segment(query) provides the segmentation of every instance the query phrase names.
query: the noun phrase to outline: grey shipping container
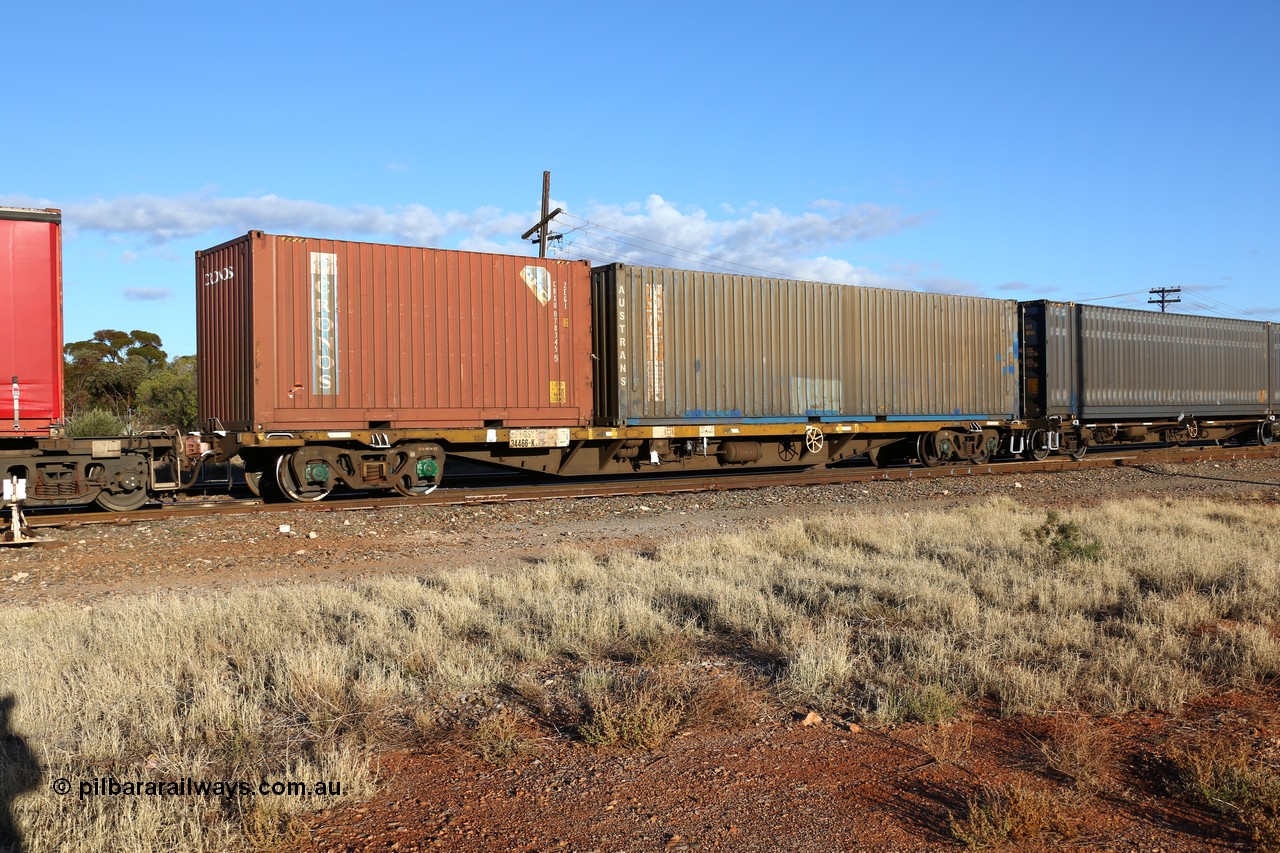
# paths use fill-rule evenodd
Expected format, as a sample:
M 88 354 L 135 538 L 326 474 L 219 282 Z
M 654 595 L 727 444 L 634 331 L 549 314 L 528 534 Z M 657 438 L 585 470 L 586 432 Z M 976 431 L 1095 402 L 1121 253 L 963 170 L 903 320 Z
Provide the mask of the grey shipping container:
M 1268 323 L 1046 301 L 1022 303 L 1022 366 L 1025 417 L 1073 417 L 1088 420 L 1105 419 L 1253 416 L 1266 413 L 1271 379 Z
M 1269 329 L 1271 342 L 1270 351 L 1270 407 L 1273 414 L 1280 413 L 1280 324 L 1271 323 Z
M 788 280 L 615 264 L 592 269 L 597 416 L 605 423 L 779 422 L 854 419 L 938 419 L 1011 417 L 1016 411 L 1016 302 Z

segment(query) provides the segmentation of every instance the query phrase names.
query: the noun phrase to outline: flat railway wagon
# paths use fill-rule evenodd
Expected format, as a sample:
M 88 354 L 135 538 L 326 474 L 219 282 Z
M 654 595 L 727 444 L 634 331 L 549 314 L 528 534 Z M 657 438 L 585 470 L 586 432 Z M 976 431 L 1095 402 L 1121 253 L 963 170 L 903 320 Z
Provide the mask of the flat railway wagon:
M 760 466 L 815 466 L 892 448 L 903 455 L 984 461 L 1016 433 L 1016 302 L 619 266 L 590 269 L 586 263 L 253 233 L 197 254 L 197 323 L 203 448 L 216 460 L 240 455 L 250 487 L 264 496 L 319 501 L 338 485 L 424 495 L 438 484 L 449 456 L 563 476 L 625 474 L 670 465 L 689 470 Z
M 674 441 L 634 444 L 622 449 L 668 461 L 684 460 L 706 450 L 686 425 L 732 425 L 715 433 L 719 463 L 824 464 L 868 453 L 877 464 L 912 456 L 928 464 L 962 460 L 980 464 L 1017 439 L 1017 312 L 1013 301 L 618 264 L 593 269 L 596 416 L 599 423 L 626 429 L 652 424 L 674 431 Z
M 588 263 L 252 233 L 196 254 L 200 418 L 211 429 L 204 437 L 216 459 L 241 455 L 250 487 L 261 495 L 301 501 L 320 500 L 339 484 L 358 490 L 395 489 L 407 495 L 426 494 L 439 483 L 448 452 L 481 451 L 498 444 L 515 449 L 553 444 L 572 429 L 588 429 L 592 418 Z
M 141 507 L 150 494 L 180 488 L 183 439 L 173 430 L 122 437 L 70 438 L 65 435 L 63 405 L 61 214 L 59 210 L 0 207 L 0 377 L 7 381 L 6 393 L 0 395 L 0 509 L 16 499 L 31 507 L 95 504 L 112 511 Z
M 1280 397 L 1280 328 L 1271 323 L 1048 301 L 1021 302 L 1022 415 L 1029 427 L 1028 446 L 1037 459 L 1058 448 L 1078 458 L 1092 445 L 1151 442 L 1253 441 L 1267 446 L 1279 434 L 1276 421 Z

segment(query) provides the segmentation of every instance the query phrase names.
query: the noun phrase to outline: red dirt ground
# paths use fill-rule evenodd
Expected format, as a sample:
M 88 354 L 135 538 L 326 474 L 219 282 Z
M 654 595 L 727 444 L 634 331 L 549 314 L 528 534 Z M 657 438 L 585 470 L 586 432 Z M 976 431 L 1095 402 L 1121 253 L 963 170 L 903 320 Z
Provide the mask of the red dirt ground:
M 1258 754 L 1280 754 L 1280 695 L 1273 691 L 1221 695 L 1197 703 L 1179 716 L 1139 712 L 1116 719 L 1046 718 L 1002 720 L 982 710 L 949 727 L 952 732 L 972 731 L 968 747 L 939 748 L 938 726 L 912 725 L 875 729 L 823 721 L 806 725 L 798 712 L 789 720 L 784 713 L 733 731 L 701 730 L 681 733 L 653 753 L 596 748 L 557 736 L 544 737 L 537 753 L 500 766 L 479 758 L 464 737 L 439 743 L 424 751 L 397 753 L 385 758 L 386 785 L 372 801 L 319 813 L 309 821 L 298 851 L 430 850 L 525 851 L 609 851 L 714 849 L 731 851 L 954 850 L 963 846 L 951 833 L 951 821 L 967 815 L 966 799 L 985 783 L 1011 783 L 1045 794 L 1051 811 L 1042 830 L 1008 842 L 1009 848 L 1149 851 L 1255 849 L 1244 829 L 1181 797 L 1162 747 L 1172 738 L 1222 733 L 1249 739 Z M 1061 726 L 1088 731 L 1094 753 L 1105 756 L 1101 783 L 1090 790 L 1049 769 L 1042 747 Z

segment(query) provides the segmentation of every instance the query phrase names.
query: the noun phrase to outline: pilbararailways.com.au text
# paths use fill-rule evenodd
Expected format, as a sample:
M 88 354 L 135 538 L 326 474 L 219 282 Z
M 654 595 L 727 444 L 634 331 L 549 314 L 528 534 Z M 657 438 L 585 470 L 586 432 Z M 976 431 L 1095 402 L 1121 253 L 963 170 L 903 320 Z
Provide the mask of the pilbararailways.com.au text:
M 324 781 L 308 782 L 264 779 L 258 780 L 195 780 L 189 777 L 175 780 L 118 779 L 112 776 L 78 780 L 77 787 L 79 799 L 108 796 L 147 797 L 218 797 L 226 799 L 257 796 L 334 797 L 343 795 L 343 787 L 341 781 Z M 71 781 L 60 777 L 51 784 L 56 794 L 65 795 L 74 790 Z

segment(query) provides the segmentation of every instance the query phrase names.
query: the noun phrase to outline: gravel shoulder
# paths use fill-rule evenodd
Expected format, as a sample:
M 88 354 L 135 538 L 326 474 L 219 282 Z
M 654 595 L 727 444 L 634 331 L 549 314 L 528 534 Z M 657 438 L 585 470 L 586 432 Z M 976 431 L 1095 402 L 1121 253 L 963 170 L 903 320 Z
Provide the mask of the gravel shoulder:
M 903 481 L 635 497 L 567 499 L 482 506 L 398 508 L 373 511 L 283 512 L 84 526 L 47 532 L 60 547 L 0 548 L 0 602 L 8 606 L 63 602 L 87 607 L 113 596 L 241 588 L 247 585 L 343 580 L 377 574 L 430 574 L 469 564 L 513 571 L 566 544 L 596 552 L 624 549 L 645 550 L 673 537 L 702 535 L 751 528 L 770 521 L 832 513 L 908 512 L 922 503 L 936 509 L 1001 496 L 1035 507 L 1082 506 L 1134 495 L 1280 502 L 1280 459 L 1084 470 L 1066 473 L 960 477 L 944 480 Z

